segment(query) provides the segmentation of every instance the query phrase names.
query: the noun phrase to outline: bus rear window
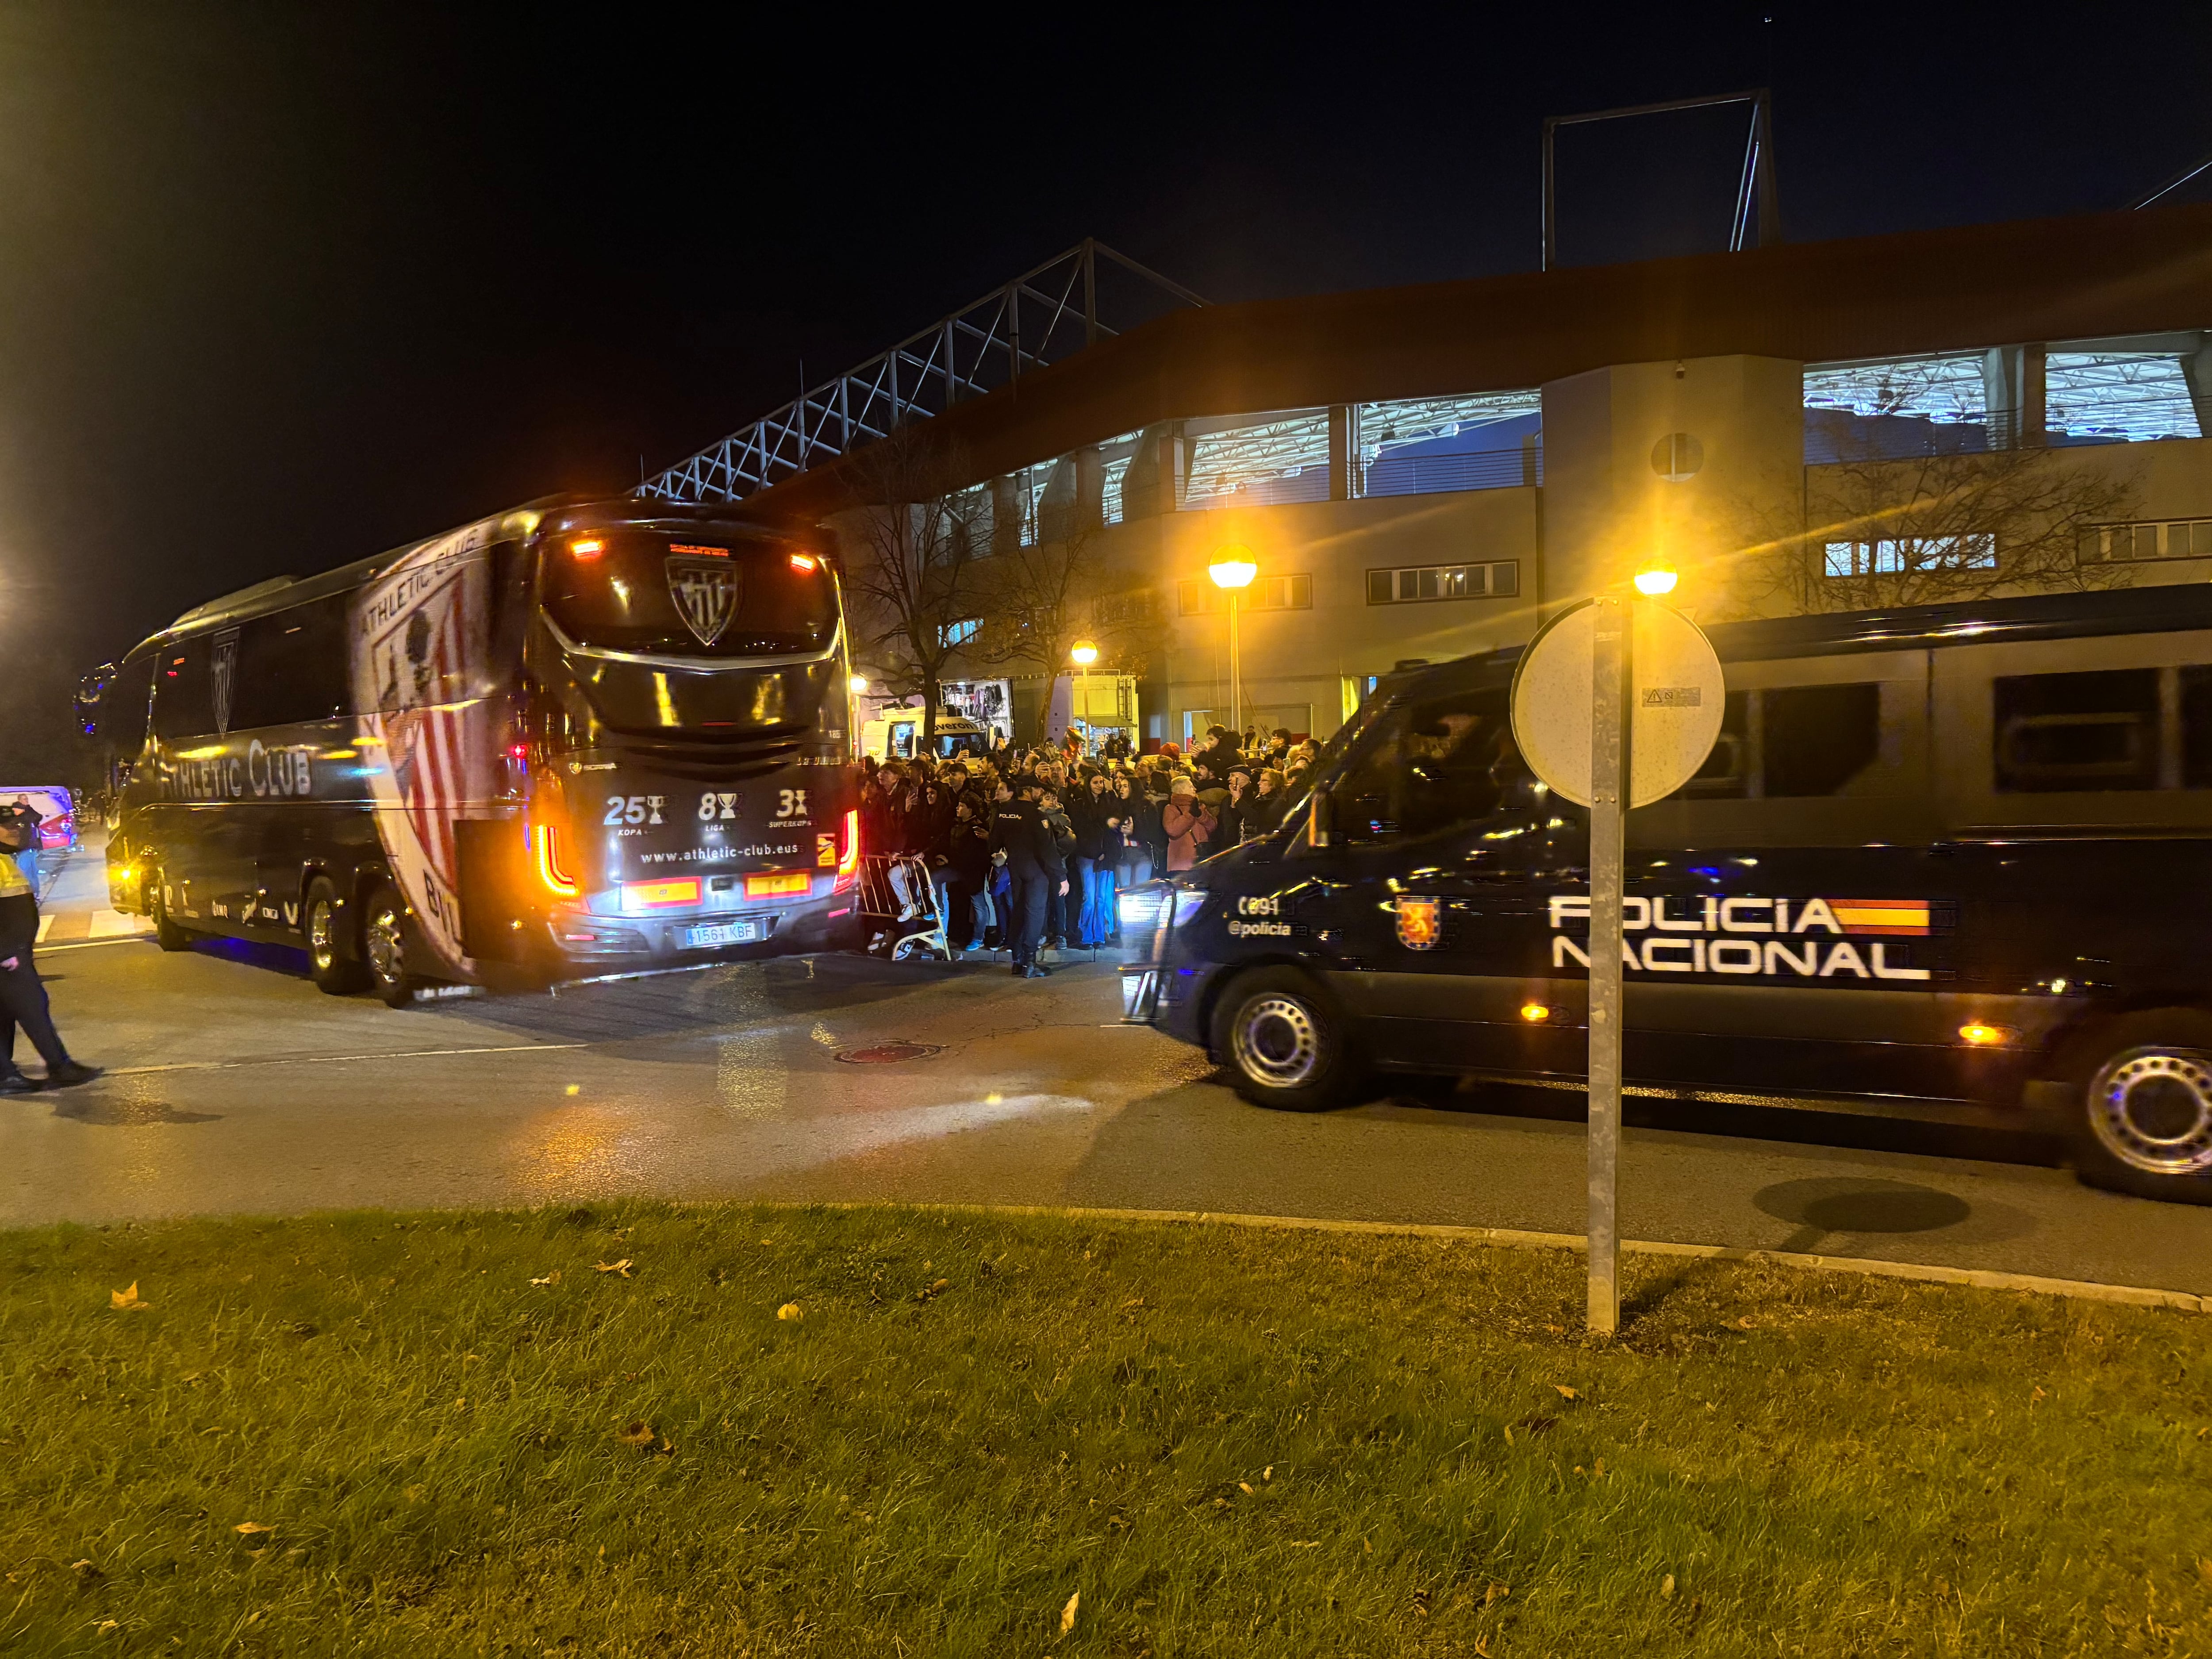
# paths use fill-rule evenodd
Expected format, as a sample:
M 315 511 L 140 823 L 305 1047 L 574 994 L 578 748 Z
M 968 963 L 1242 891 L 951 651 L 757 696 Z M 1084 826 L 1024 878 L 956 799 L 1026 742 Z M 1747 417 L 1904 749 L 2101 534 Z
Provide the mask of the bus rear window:
M 542 556 L 541 593 L 544 608 L 562 633 L 579 644 L 656 657 L 749 657 L 823 651 L 834 638 L 837 611 L 832 578 L 817 554 L 785 544 L 700 535 L 672 538 L 635 531 L 569 532 L 547 539 Z

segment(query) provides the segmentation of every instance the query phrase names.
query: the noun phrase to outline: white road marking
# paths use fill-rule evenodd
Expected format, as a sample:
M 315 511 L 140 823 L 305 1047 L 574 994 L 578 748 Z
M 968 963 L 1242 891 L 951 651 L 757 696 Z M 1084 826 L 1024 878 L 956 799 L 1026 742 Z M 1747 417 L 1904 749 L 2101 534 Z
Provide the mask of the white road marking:
M 185 1062 L 164 1065 L 109 1068 L 107 1075 L 117 1076 L 282 1065 L 349 1063 L 372 1060 L 578 1049 L 594 1046 L 586 1042 L 442 1048 L 345 1054 L 283 1056 L 225 1061 Z
M 90 921 L 88 938 L 94 940 L 128 937 L 151 932 L 151 919 L 122 913 L 112 908 L 102 908 L 94 912 Z
M 56 918 L 53 914 L 43 914 L 40 919 L 34 944 L 45 942 Z

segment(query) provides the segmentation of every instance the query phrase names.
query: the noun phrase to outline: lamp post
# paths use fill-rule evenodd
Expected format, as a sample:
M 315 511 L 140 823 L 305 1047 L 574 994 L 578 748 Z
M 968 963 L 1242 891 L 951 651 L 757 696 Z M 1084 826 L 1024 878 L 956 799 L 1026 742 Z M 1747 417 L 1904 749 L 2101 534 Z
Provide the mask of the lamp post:
M 1208 571 L 1212 580 L 1226 593 L 1228 603 L 1232 734 L 1242 744 L 1241 700 L 1241 671 L 1237 613 L 1237 593 L 1248 587 L 1256 574 L 1256 564 L 1249 548 L 1238 544 L 1220 549 Z
M 1096 645 L 1087 640 L 1076 641 L 1069 654 L 1078 668 L 1077 700 L 1083 724 L 1083 749 L 1088 754 L 1091 747 L 1091 730 L 1088 720 L 1087 671 L 1097 660 L 1100 653 Z

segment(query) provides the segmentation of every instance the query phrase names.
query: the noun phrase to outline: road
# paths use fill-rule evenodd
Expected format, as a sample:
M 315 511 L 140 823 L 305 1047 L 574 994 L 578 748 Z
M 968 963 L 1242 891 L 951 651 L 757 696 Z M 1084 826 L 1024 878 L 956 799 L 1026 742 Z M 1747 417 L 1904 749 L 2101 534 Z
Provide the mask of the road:
M 72 1051 L 111 1072 L 84 1089 L 0 1101 L 0 1224 L 354 1206 L 536 1204 L 617 1196 L 980 1202 L 1199 1210 L 1581 1231 L 1583 1177 L 1579 1096 L 1528 1089 L 1422 1090 L 1322 1117 L 1273 1114 L 1240 1103 L 1199 1055 L 1147 1030 L 1121 1027 L 1111 963 L 1071 964 L 1047 981 L 1015 981 L 1003 966 L 896 964 L 851 956 L 795 958 L 568 989 L 556 996 L 435 1002 L 404 1012 L 317 992 L 293 953 L 213 943 L 167 956 L 105 908 L 95 857 L 79 854 L 55 881 L 41 964 Z M 1623 1227 L 1628 1237 L 1821 1252 L 2212 1293 L 2212 1209 L 2158 1205 L 2082 1189 L 2030 1138 L 1827 1113 L 1671 1103 L 1632 1105 L 1621 1166 Z

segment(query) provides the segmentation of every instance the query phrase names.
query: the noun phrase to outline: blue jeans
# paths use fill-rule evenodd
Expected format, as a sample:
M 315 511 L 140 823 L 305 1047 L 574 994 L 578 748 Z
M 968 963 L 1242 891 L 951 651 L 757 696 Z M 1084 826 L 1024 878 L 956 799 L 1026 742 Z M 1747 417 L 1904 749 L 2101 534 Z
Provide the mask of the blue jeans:
M 37 849 L 27 848 L 15 853 L 14 857 L 22 872 L 29 883 L 33 899 L 40 896 L 40 877 L 39 865 L 39 853 Z

